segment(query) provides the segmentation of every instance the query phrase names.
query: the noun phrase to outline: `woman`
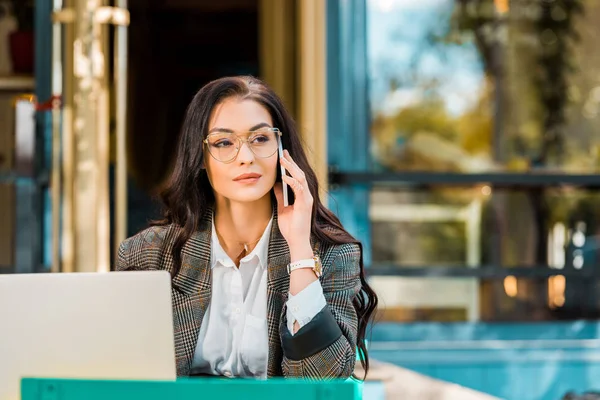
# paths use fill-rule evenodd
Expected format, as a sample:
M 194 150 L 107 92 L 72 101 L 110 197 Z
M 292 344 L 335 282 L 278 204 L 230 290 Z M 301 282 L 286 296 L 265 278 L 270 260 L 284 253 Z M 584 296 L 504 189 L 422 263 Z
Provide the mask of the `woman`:
M 119 248 L 116 270 L 166 270 L 171 272 L 177 372 L 179 376 L 196 375 L 242 376 L 263 378 L 277 376 L 316 378 L 348 377 L 354 373 L 357 347 L 363 355 L 363 368 L 368 371 L 365 331 L 377 304 L 377 297 L 365 281 L 361 245 L 343 229 L 339 221 L 319 200 L 317 177 L 309 165 L 293 121 L 276 94 L 262 82 L 252 77 L 229 77 L 210 82 L 198 92 L 187 109 L 178 146 L 175 167 L 162 197 L 165 207 L 164 220 L 124 241 Z M 291 188 L 289 206 L 284 207 L 282 180 Z M 282 159 L 278 157 L 279 139 L 286 150 Z M 280 163 L 288 173 L 281 177 Z

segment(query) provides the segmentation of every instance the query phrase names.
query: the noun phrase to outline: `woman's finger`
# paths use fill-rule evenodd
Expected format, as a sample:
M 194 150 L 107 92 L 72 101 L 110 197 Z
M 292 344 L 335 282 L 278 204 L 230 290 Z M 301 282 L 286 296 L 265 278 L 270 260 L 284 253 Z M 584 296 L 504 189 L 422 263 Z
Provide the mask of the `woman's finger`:
M 283 180 L 291 187 L 293 191 L 297 198 L 301 193 L 303 193 L 304 189 L 302 185 L 296 178 L 285 175 L 284 177 L 283 175 Z
M 300 200 L 307 204 L 312 204 L 312 196 L 308 188 L 295 178 L 287 176 L 284 176 L 283 179 L 292 189 L 296 200 Z
M 287 150 L 284 153 L 284 158 L 282 159 L 282 163 L 285 169 L 289 171 L 292 176 L 299 181 L 304 184 L 306 182 L 306 178 L 304 172 L 300 168 L 293 160 Z
M 301 199 L 304 200 L 306 199 L 306 193 L 305 193 L 307 190 L 298 180 L 293 177 L 288 176 L 284 176 L 283 179 L 292 189 L 293 192 L 296 199 L 297 200 Z
M 305 179 L 305 174 L 293 159 L 290 154 L 286 149 L 284 152 L 284 156 L 285 160 L 289 162 L 293 169 L 294 168 L 295 168 L 299 176 L 303 179 Z

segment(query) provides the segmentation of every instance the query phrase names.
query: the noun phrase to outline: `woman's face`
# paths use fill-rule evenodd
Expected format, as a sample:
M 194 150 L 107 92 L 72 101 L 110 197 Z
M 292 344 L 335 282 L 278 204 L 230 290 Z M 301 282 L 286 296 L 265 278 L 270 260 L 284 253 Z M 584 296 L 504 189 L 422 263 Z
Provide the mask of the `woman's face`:
M 208 142 L 205 146 L 205 158 L 208 177 L 217 199 L 221 196 L 231 201 L 238 202 L 254 202 L 269 194 L 276 181 L 278 157 L 277 151 L 265 158 L 257 156 L 249 147 L 249 143 L 244 141 L 249 139 L 258 153 L 269 154 L 271 151 L 264 152 L 265 148 L 271 149 L 266 140 L 267 136 L 260 135 L 260 129 L 271 128 L 273 124 L 271 116 L 265 107 L 252 100 L 243 100 L 235 97 L 226 99 L 215 107 L 210 118 Z M 238 137 L 242 139 L 242 144 L 236 157 L 228 162 L 223 162 L 216 159 L 210 154 L 221 155 L 226 154 L 239 146 Z M 245 174 L 251 174 L 250 178 L 244 179 Z

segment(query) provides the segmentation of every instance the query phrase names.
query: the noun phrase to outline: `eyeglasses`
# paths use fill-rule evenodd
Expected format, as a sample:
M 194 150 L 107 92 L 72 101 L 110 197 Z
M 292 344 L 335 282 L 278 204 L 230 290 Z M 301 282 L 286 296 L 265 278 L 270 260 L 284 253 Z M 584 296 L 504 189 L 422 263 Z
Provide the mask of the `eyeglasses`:
M 243 144 L 246 143 L 255 156 L 262 158 L 268 158 L 277 152 L 279 137 L 283 134 L 276 128 L 262 128 L 254 131 L 237 133 L 215 133 L 209 134 L 203 142 L 207 145 L 208 150 L 211 156 L 219 162 L 228 163 L 233 161 L 237 156 Z

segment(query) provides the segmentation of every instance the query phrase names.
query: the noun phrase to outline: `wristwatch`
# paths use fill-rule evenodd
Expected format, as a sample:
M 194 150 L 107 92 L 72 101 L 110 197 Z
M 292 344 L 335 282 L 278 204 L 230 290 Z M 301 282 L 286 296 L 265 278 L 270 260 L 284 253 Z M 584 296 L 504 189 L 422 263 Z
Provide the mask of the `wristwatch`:
M 303 268 L 308 268 L 312 269 L 316 276 L 319 277 L 322 275 L 322 266 L 321 261 L 319 256 L 315 253 L 312 258 L 304 259 L 288 264 L 288 274 L 295 270 Z

